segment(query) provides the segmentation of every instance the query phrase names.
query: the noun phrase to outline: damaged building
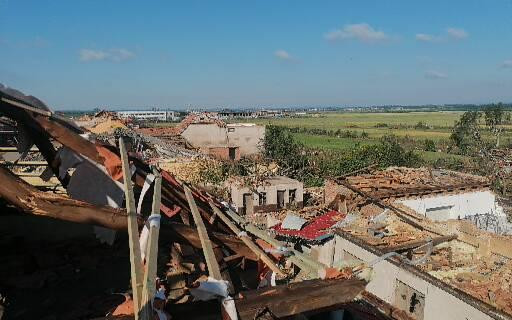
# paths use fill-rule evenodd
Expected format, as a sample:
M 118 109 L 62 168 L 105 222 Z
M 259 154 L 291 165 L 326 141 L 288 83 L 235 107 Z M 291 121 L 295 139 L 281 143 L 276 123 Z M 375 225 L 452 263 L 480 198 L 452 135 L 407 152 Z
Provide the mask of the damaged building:
M 0 87 L 0 111 L 9 127 L 18 137 L 9 148 L 16 148 L 19 159 L 4 160 L 0 168 L 0 191 L 3 233 L 0 242 L 4 254 L 0 271 L 0 317 L 7 319 L 125 319 L 217 319 L 280 319 L 302 314 L 359 313 L 368 308 L 357 298 L 364 289 L 367 280 L 338 271 L 325 274 L 323 265 L 291 248 L 292 255 L 279 255 L 277 248 L 286 246 L 261 228 L 247 221 L 222 204 L 218 198 L 199 188 L 179 180 L 169 173 L 145 162 L 138 151 L 141 145 L 138 136 L 110 137 L 95 135 L 56 114 L 38 99 L 9 88 Z M 45 162 L 40 179 L 54 178 L 58 180 L 59 190 L 36 186 L 19 178 L 22 172 L 33 170 L 33 166 L 19 164 L 28 161 L 27 153 L 34 148 L 36 153 L 33 157 Z M 154 152 L 164 157 L 171 152 L 180 152 L 163 143 Z M 386 319 L 378 310 L 371 310 L 376 319 Z M 144 146 L 156 140 L 147 139 Z
M 3 253 L 0 266 L 0 318 L 11 319 L 221 319 L 285 319 L 296 317 L 311 319 L 512 319 L 512 264 L 511 235 L 480 221 L 482 216 L 502 217 L 503 213 L 485 178 L 442 170 L 399 168 L 376 170 L 372 167 L 327 182 L 322 201 L 304 207 L 304 188 L 301 182 L 284 177 L 272 177 L 255 184 L 232 184 L 231 201 L 178 178 L 159 166 L 159 162 L 175 156 L 196 157 L 192 152 L 164 138 L 170 133 L 143 129 L 135 133 L 128 127 L 96 134 L 55 113 L 38 99 L 2 86 L 0 90 L 0 110 L 2 122 L 14 136 L 4 140 L 2 163 L 0 167 L 1 230 L 0 247 Z M 191 124 L 203 121 L 199 115 L 172 129 L 172 134 L 181 135 Z M 28 173 L 41 180 L 23 179 Z M 250 208 L 252 203 L 253 215 L 239 209 Z M 54 181 L 53 188 L 42 184 L 47 181 Z
M 242 214 L 251 214 L 255 212 L 268 212 L 275 211 L 287 208 L 294 209 L 299 209 L 303 207 L 303 183 L 297 180 L 282 176 L 273 176 L 265 179 L 255 186 L 247 186 L 241 178 L 230 183 L 231 202 L 238 212 Z
M 260 146 L 265 133 L 265 127 L 259 125 L 247 123 L 226 123 L 218 117 L 217 113 L 192 113 L 187 116 L 178 126 L 170 128 L 143 128 L 138 131 L 153 136 L 168 138 L 179 136 L 186 141 L 187 145 L 213 157 L 224 160 L 238 160 L 242 157 L 254 156 L 260 153 Z

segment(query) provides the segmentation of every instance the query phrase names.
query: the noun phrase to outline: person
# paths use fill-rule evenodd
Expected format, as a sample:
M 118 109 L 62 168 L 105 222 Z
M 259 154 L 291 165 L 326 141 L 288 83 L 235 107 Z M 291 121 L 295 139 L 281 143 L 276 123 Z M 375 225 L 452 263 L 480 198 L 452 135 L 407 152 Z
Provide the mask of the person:
M 171 315 L 164 310 L 164 309 L 166 302 L 165 290 L 164 288 L 160 288 L 156 293 L 154 298 L 153 300 L 154 320 L 170 320 L 172 319 Z

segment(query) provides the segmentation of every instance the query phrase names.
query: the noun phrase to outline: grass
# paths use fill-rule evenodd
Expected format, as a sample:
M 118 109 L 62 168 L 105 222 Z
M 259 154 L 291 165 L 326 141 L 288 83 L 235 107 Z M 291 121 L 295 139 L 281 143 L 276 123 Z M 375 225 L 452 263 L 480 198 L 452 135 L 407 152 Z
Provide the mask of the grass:
M 307 147 L 313 148 L 317 148 L 329 150 L 341 150 L 353 148 L 357 144 L 365 145 L 366 144 L 373 144 L 377 141 L 373 140 L 356 138 L 342 138 L 334 137 L 319 135 L 315 135 L 300 133 L 294 133 L 293 135 L 296 140 L 302 143 Z
M 413 126 L 421 121 L 429 126 L 438 127 L 449 128 L 453 126 L 454 122 L 460 118 L 462 112 L 419 112 L 397 113 L 370 113 L 328 112 L 308 117 L 286 118 L 260 119 L 251 119 L 246 121 L 264 124 L 270 124 L 294 127 L 319 128 L 331 130 L 359 128 L 373 128 L 380 123 L 385 123 L 390 126 L 396 126 L 400 125 L 409 126 Z

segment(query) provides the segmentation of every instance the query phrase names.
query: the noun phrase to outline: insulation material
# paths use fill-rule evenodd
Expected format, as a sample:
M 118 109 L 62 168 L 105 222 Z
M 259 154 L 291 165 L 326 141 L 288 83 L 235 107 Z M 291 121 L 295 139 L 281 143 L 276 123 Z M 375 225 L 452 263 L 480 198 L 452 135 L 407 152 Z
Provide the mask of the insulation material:
M 292 214 L 288 214 L 283 221 L 280 226 L 280 228 L 288 230 L 301 230 L 303 226 L 307 221 L 307 220 Z

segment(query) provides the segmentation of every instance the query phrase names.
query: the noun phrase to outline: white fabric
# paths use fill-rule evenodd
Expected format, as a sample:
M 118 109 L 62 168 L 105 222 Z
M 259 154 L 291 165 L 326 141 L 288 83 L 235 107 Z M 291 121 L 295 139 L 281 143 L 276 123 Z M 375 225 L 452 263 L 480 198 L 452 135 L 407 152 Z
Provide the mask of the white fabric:
M 151 185 L 155 178 L 156 177 L 152 174 L 148 174 L 145 178 L 144 184 L 139 197 L 137 209 L 137 213 L 141 214 L 141 209 L 143 201 L 144 198 Z
M 147 246 L 149 237 L 149 229 L 147 224 L 146 223 L 141 231 L 139 238 L 139 243 L 141 255 L 141 260 L 144 261 L 145 259 L 146 254 L 147 250 Z
M 61 162 L 59 169 L 59 176 L 64 177 L 70 168 L 76 168 L 71 177 L 67 189 L 67 194 L 73 199 L 85 201 L 95 205 L 107 205 L 114 208 L 118 208 L 122 206 L 124 198 L 124 192 L 122 184 L 111 179 L 104 167 L 97 165 L 88 159 L 77 154 L 68 148 L 64 147 L 57 152 Z M 115 231 L 104 227 L 94 226 L 93 228 L 96 236 L 100 241 L 112 245 L 115 239 Z
M 238 233 L 237 236 L 239 237 L 243 237 L 248 236 L 247 232 L 246 231 L 242 231 Z
M 219 297 L 228 298 L 228 286 L 226 280 L 218 280 L 208 277 L 207 281 L 201 281 L 198 288 L 191 288 L 190 291 L 193 297 L 197 300 L 202 301 L 206 301 L 214 299 Z
M 141 253 L 141 257 L 142 261 L 144 261 L 146 256 L 149 237 L 149 232 L 151 227 L 155 227 L 159 228 L 160 226 L 160 214 L 153 214 L 148 217 L 148 218 L 141 232 L 139 239 L 139 244 Z

